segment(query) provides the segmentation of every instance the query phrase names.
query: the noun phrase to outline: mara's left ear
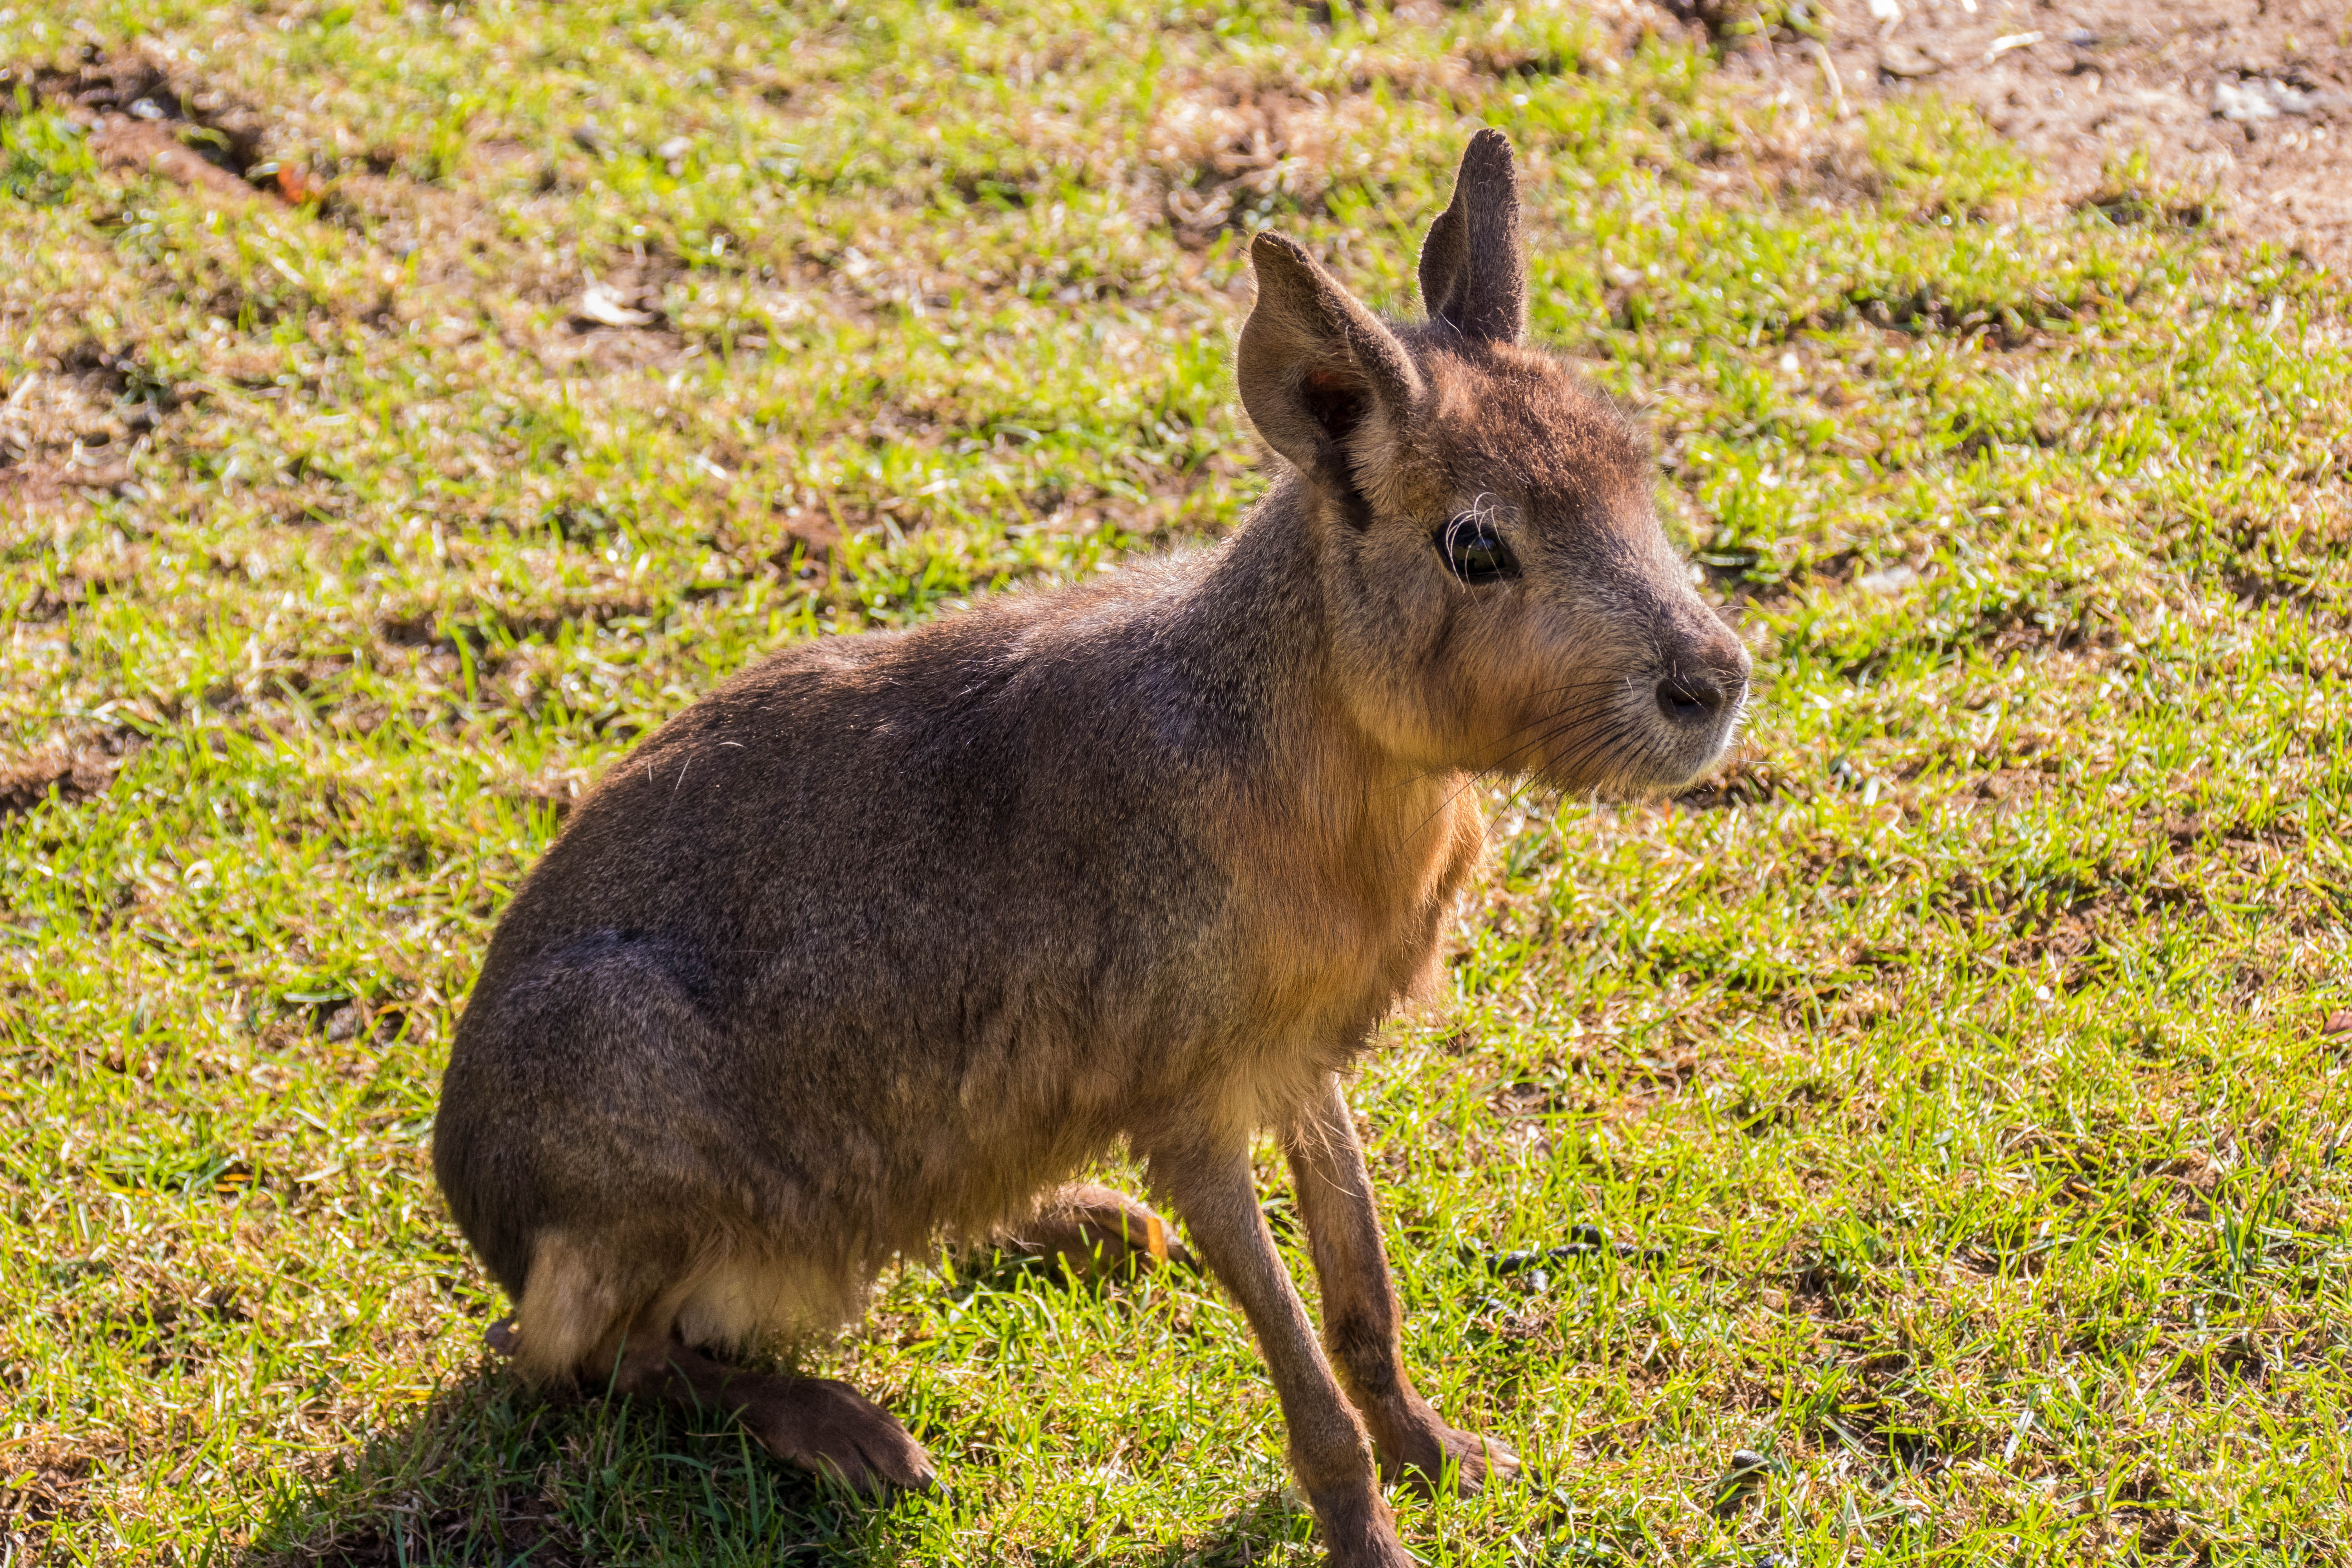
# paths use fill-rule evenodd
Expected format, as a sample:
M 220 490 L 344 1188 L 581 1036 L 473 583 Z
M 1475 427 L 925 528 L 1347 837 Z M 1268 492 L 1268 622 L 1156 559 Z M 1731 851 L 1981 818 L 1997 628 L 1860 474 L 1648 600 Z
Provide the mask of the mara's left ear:
M 1451 203 L 1432 226 L 1420 256 L 1419 278 L 1427 316 L 1475 340 L 1516 343 L 1525 335 L 1527 277 L 1517 184 L 1510 145 L 1502 132 L 1489 128 L 1475 133 L 1462 159 Z
M 1258 288 L 1256 301 L 1239 338 L 1236 378 L 1245 409 L 1267 443 L 1305 472 L 1321 471 L 1353 487 L 1347 442 L 1377 410 L 1401 420 L 1423 394 L 1422 379 L 1402 344 L 1297 243 L 1266 230 L 1255 237 L 1251 253 Z

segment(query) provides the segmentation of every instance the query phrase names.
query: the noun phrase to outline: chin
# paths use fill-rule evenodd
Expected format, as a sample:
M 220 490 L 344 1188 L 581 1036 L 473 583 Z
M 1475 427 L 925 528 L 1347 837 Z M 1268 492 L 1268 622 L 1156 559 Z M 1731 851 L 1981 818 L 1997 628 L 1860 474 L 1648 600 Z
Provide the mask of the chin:
M 1605 760 L 1603 766 L 1560 767 L 1555 760 L 1538 771 L 1543 784 L 1566 795 L 1579 795 L 1613 802 L 1633 804 L 1665 797 L 1694 785 L 1713 772 L 1729 752 L 1731 732 L 1727 727 L 1722 734 L 1696 746 L 1688 743 L 1631 747 Z

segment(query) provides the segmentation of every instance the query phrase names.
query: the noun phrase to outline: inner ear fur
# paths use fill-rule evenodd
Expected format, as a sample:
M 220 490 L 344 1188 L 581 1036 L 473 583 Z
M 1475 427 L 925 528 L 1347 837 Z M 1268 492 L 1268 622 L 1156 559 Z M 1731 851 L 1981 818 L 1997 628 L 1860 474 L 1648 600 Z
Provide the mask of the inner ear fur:
M 1461 163 L 1450 205 L 1433 223 L 1424 242 L 1417 269 L 1425 309 L 1432 321 L 1445 324 L 1473 340 L 1517 344 L 1525 335 L 1527 310 L 1527 273 L 1517 177 L 1509 142 L 1501 132 L 1485 128 L 1473 137 Z
M 1403 345 L 1295 241 L 1262 231 L 1251 245 L 1258 297 L 1238 341 L 1237 380 L 1242 401 L 1259 432 L 1276 451 L 1307 472 L 1319 471 L 1352 489 L 1353 479 L 1345 446 L 1349 438 L 1379 408 L 1401 417 L 1423 393 L 1421 378 Z

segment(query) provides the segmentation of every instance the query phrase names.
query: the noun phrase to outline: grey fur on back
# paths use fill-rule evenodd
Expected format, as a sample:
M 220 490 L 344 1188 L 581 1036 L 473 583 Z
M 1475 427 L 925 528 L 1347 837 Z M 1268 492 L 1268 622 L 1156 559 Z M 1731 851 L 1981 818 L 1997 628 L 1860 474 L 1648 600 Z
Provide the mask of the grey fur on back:
M 859 1270 L 946 1227 L 982 1227 L 1006 1217 L 1128 1129 L 1185 1102 L 1202 1073 L 1248 1075 L 1254 1043 L 1234 1037 L 1232 891 L 1202 849 L 1200 824 L 1227 811 L 1280 750 L 1278 690 L 1307 668 L 1297 634 L 1316 617 L 1311 577 L 1249 570 L 1285 542 L 1267 531 L 1225 552 L 1115 573 L 1058 595 L 1012 594 L 919 630 L 808 644 L 761 664 L 682 714 L 614 771 L 538 868 L 500 922 L 452 1058 L 436 1157 L 458 1219 L 501 1282 L 520 1296 L 539 1232 L 622 1220 L 607 1201 L 676 1214 L 721 1204 L 743 1226 L 783 1229 L 838 1268 Z

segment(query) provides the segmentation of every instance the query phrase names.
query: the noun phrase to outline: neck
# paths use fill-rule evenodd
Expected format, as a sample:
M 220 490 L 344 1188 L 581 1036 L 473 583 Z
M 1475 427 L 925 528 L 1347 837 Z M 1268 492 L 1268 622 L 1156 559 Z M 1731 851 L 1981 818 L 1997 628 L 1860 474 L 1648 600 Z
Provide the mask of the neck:
M 1475 824 L 1476 811 L 1460 770 L 1433 770 L 1400 756 L 1359 720 L 1336 658 L 1313 495 L 1307 481 L 1294 474 L 1284 479 L 1219 552 L 1183 599 L 1180 654 L 1202 701 L 1221 710 L 1222 728 L 1238 741 L 1234 805 L 1308 868 L 1351 882 L 1423 881 L 1432 858 L 1447 858 L 1458 852 L 1465 812 Z
M 1196 700 L 1196 730 L 1221 727 L 1238 739 L 1194 801 L 1195 827 L 1229 886 L 1228 931 L 1256 1048 L 1315 1071 L 1338 1070 L 1396 1001 L 1428 983 L 1445 918 L 1484 842 L 1478 813 L 1460 773 L 1419 772 L 1367 731 L 1341 685 L 1310 497 L 1295 476 L 1282 483 L 1194 580 L 1161 644 Z M 1305 1080 L 1243 1077 L 1234 1110 L 1237 1126 L 1261 1125 L 1306 1091 Z

